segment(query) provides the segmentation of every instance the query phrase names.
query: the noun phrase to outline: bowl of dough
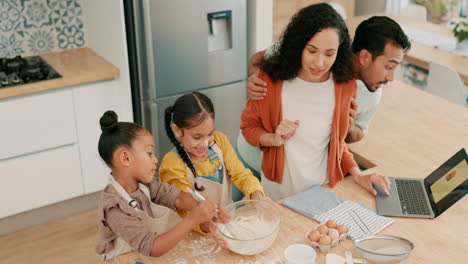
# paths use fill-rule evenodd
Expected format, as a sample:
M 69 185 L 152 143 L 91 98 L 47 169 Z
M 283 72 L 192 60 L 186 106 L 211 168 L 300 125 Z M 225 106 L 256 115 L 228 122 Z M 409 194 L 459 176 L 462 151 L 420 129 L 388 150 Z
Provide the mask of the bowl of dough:
M 231 204 L 225 207 L 231 218 L 229 222 L 224 224 L 218 224 L 218 230 L 221 235 L 226 241 L 230 250 L 241 255 L 256 255 L 270 248 L 276 238 L 280 228 L 281 222 L 281 218 L 278 206 L 273 205 L 271 201 L 263 200 L 242 200 Z

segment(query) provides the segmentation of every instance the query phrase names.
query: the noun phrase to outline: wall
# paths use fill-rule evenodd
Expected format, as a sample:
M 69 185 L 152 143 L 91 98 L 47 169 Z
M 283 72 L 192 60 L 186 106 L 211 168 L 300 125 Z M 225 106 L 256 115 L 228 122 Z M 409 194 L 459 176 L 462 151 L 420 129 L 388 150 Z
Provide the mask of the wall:
M 85 33 L 85 25 L 83 18 L 81 0 L 0 0 L 0 57 L 13 57 L 19 55 L 25 56 L 59 50 L 81 47 L 86 44 Z
M 387 8 L 391 8 L 389 5 L 390 1 L 382 0 L 354 0 L 356 1 L 355 10 L 355 15 L 358 16 L 371 14 L 378 13 L 383 13 L 385 12 Z
M 248 3 L 248 57 L 250 58 L 252 54 L 258 51 L 263 50 L 267 48 L 272 44 L 273 26 L 273 0 L 249 0 Z

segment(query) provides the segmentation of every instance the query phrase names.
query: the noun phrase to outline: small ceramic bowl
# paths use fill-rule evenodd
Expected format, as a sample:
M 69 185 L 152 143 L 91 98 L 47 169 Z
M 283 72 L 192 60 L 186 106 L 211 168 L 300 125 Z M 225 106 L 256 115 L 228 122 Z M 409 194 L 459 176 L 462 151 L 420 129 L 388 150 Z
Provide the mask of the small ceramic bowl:
M 315 226 L 314 229 L 308 232 L 305 236 L 306 240 L 313 246 L 320 249 L 321 252 L 329 252 L 331 248 L 331 247 L 336 246 L 338 245 L 339 241 L 343 240 L 347 237 L 348 233 L 349 232 L 341 234 L 338 238 L 332 241 L 331 245 L 326 246 L 322 245 L 319 245 L 318 242 L 314 242 L 309 239 L 309 234 L 314 230 L 316 230 L 322 225 L 326 225 L 326 221 Z
M 284 252 L 285 262 L 287 264 L 311 264 L 315 263 L 316 254 L 315 250 L 311 247 L 303 244 L 292 244 L 286 248 Z

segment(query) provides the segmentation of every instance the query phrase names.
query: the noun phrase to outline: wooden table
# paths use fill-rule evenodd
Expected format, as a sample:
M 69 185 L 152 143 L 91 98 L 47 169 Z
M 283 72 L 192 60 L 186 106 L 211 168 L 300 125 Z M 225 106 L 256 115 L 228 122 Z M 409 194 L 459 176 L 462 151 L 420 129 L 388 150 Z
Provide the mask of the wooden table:
M 367 170 L 382 173 L 390 176 L 424 178 L 462 147 L 468 148 L 468 110 L 445 100 L 399 82 L 395 82 L 385 87 L 381 104 L 365 138 L 361 142 L 350 145 L 350 149 L 358 156 L 358 160 L 368 165 L 375 164 Z M 440 216 L 434 219 L 395 218 L 395 222 L 385 229 L 380 234 L 397 235 L 408 239 L 415 244 L 413 255 L 403 263 L 425 264 L 438 263 L 466 263 L 468 244 L 468 197 L 464 197 Z M 160 258 L 146 257 L 134 252 L 117 257 L 104 263 L 133 263 L 140 261 L 146 264 L 151 263 L 281 263 L 282 253 L 287 246 L 294 243 L 307 243 L 304 235 L 318 223 L 289 209 L 281 206 L 282 224 L 278 237 L 271 248 L 258 256 L 244 257 L 216 247 L 211 239 L 192 233 L 175 248 Z M 375 208 L 375 198 L 355 184 L 348 176 L 334 188 L 329 190 L 346 199 L 360 201 L 371 208 Z M 332 248 L 332 252 L 344 256 L 344 251 L 349 250 L 353 252 L 354 258 L 358 258 L 353 242 L 346 239 L 336 247 Z M 326 254 L 318 251 L 317 264 L 324 264 Z
M 428 46 L 412 40 L 412 46 L 410 52 L 405 56 L 405 60 L 412 64 L 425 69 L 428 70 L 430 62 L 433 61 L 450 66 L 452 68 L 458 72 L 462 80 L 466 84 L 468 84 L 468 58 L 454 54 L 455 53 L 439 49 L 435 47 Z M 427 22 L 418 21 L 410 18 L 399 16 L 384 14 L 375 14 L 378 15 L 383 15 L 388 16 L 398 22 L 430 32 L 445 36 L 453 37 L 453 33 L 449 29 L 442 26 Z M 366 19 L 372 17 L 368 15 L 366 16 L 358 16 L 347 19 L 346 22 L 351 35 L 354 35 L 355 30 L 359 23 Z

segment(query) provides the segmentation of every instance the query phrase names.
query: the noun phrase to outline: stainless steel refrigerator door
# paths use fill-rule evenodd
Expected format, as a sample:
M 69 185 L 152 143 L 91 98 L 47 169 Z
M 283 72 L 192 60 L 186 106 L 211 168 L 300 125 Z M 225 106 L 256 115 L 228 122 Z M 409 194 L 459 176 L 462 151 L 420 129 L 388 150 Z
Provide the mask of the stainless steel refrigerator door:
M 240 129 L 240 119 L 241 113 L 245 106 L 246 100 L 246 81 L 242 81 L 226 85 L 198 91 L 210 97 L 214 105 L 215 111 L 215 122 L 216 130 L 220 131 L 227 135 L 232 145 L 237 141 L 237 137 Z M 156 147 L 159 159 L 162 159 L 163 155 L 169 151 L 174 147 L 166 135 L 164 121 L 164 112 L 166 108 L 174 103 L 179 96 L 177 95 L 163 98 L 156 101 L 157 109 L 157 119 L 158 129 L 152 131 L 154 137 L 157 145 Z
M 148 78 L 155 78 L 156 98 L 188 92 L 198 89 L 220 85 L 246 79 L 247 55 L 247 49 L 246 0 L 145 0 L 140 11 L 144 21 L 143 32 L 139 34 L 145 38 L 145 52 L 139 56 L 147 56 Z M 223 11 L 229 12 L 229 21 L 223 21 L 223 17 L 216 17 L 216 14 Z M 229 34 L 226 44 L 223 40 L 213 42 L 213 37 L 218 36 L 222 38 Z M 152 94 L 144 94 L 144 99 L 154 99 Z M 221 49 L 222 45 L 226 45 L 227 49 Z

